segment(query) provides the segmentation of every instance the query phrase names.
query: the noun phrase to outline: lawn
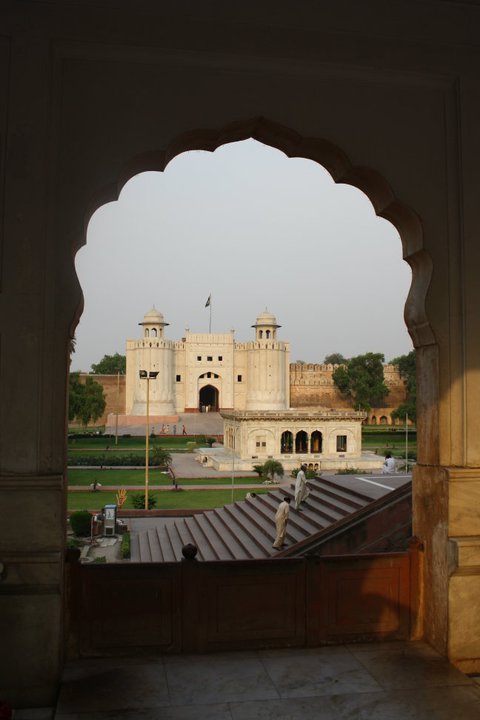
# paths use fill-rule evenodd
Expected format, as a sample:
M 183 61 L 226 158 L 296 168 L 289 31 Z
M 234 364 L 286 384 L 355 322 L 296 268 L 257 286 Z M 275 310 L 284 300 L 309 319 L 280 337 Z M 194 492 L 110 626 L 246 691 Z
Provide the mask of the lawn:
M 157 497 L 157 509 L 206 509 L 223 506 L 231 502 L 232 495 L 231 490 L 205 490 L 173 491 L 151 492 L 150 496 Z M 116 492 L 96 492 L 98 493 L 86 492 L 68 492 L 68 510 L 74 510 L 85 509 L 99 511 L 105 504 L 116 503 Z M 245 500 L 246 490 L 234 490 L 234 500 Z M 132 508 L 131 499 L 132 492 L 128 492 L 124 509 Z M 268 492 L 268 488 L 254 491 L 258 494 Z
M 103 486 L 123 486 L 134 485 L 143 486 L 145 482 L 145 471 L 141 469 L 87 469 L 69 468 L 68 473 L 68 485 L 88 486 L 96 480 Z M 232 478 L 177 478 L 177 484 L 182 485 L 199 485 L 222 484 L 230 484 Z M 149 469 L 149 484 L 170 487 L 174 484 L 171 476 L 163 473 L 157 469 Z M 259 484 L 259 477 L 235 477 L 235 483 L 244 484 Z
M 103 450 L 114 451 L 145 450 L 145 436 L 129 436 L 131 437 L 118 436 L 118 444 L 115 443 L 115 438 L 111 436 L 100 435 L 98 436 L 93 435 L 90 437 L 68 438 L 68 449 L 71 451 L 80 451 L 91 450 L 97 452 Z M 205 435 L 187 436 L 178 435 L 180 436 L 160 436 L 150 437 L 149 444 L 150 448 L 158 446 L 168 450 L 172 449 L 178 452 L 186 451 L 191 447 L 205 447 Z
M 404 428 L 396 428 L 389 429 L 382 427 L 364 427 L 362 430 L 362 448 L 365 450 L 375 450 L 379 455 L 383 455 L 388 451 L 392 453 L 395 457 L 404 457 L 406 448 L 406 434 Z M 408 452 L 416 453 L 417 446 L 416 441 L 416 429 L 409 429 L 408 436 Z

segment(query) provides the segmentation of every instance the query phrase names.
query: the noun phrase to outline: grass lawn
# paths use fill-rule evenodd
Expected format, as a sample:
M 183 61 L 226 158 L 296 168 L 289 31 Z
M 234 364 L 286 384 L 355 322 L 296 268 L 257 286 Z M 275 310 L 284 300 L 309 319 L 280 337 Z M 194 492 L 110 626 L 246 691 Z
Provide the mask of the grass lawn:
M 370 427 L 362 427 L 362 448 L 365 450 L 375 450 L 379 455 L 383 455 L 388 451 L 392 453 L 395 457 L 404 457 L 406 446 L 406 434 L 404 428 L 387 429 L 383 427 Z M 408 453 L 417 451 L 416 436 L 416 429 L 409 429 L 408 436 Z
M 150 495 L 157 498 L 157 509 L 205 509 L 223 506 L 230 503 L 232 495 L 231 490 L 173 491 L 150 492 Z M 96 492 L 98 493 L 86 492 L 68 493 L 68 510 L 100 510 L 105 504 L 116 503 L 116 492 Z M 234 500 L 244 500 L 246 494 L 246 490 L 234 490 Z M 131 501 L 132 490 L 127 495 L 127 500 L 123 509 L 132 508 Z M 268 491 L 268 489 L 262 490 L 254 491 L 259 494 Z
M 76 439 L 68 438 L 68 457 L 72 459 L 79 455 L 92 455 L 99 456 L 107 462 L 110 455 L 121 455 L 131 453 L 145 455 L 145 437 L 119 438 L 118 445 L 115 445 L 114 438 L 94 437 L 90 438 L 80 438 Z M 207 446 L 203 436 L 189 437 L 158 437 L 150 439 L 149 446 L 150 452 L 156 447 L 160 447 L 170 453 L 179 453 L 192 452 L 196 449 Z
M 124 469 L 86 469 L 72 468 L 68 470 L 68 485 L 83 485 L 88 486 L 95 480 L 103 486 L 119 486 L 134 485 L 143 486 L 145 482 L 145 471 L 141 469 L 140 470 Z M 227 484 L 231 483 L 231 478 L 177 478 L 177 483 L 181 485 L 194 485 Z M 161 473 L 158 469 L 150 469 L 149 474 L 149 485 L 172 486 L 173 482 L 170 475 Z M 235 483 L 246 484 L 259 484 L 259 477 L 235 477 Z

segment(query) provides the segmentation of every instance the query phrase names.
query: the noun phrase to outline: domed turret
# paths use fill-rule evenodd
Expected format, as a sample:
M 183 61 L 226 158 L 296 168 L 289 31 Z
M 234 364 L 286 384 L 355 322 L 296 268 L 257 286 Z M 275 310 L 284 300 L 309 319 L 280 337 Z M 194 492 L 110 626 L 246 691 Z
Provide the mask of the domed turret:
M 276 331 L 281 326 L 277 324 L 275 316 L 266 309 L 257 317 L 256 322 L 252 327 L 256 329 L 256 340 L 272 340 L 276 339 Z
M 144 337 L 146 338 L 153 337 L 164 338 L 164 327 L 170 324 L 164 321 L 164 315 L 153 306 L 151 310 L 146 313 L 143 320 L 144 321 L 138 324 L 144 327 Z

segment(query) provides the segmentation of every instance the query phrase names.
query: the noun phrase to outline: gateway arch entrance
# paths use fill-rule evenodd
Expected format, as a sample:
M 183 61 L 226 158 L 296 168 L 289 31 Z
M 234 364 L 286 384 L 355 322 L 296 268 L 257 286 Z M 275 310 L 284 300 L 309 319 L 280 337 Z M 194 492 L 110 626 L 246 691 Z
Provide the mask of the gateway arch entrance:
M 208 385 L 200 389 L 199 394 L 199 408 L 200 412 L 218 412 L 219 408 L 219 393 L 218 389 L 211 385 Z

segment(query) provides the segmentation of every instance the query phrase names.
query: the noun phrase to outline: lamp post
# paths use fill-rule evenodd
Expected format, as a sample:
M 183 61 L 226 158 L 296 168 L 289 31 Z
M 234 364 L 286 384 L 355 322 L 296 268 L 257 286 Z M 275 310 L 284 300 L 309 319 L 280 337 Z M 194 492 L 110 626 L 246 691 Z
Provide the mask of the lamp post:
M 149 384 L 151 379 L 155 379 L 159 373 L 158 371 L 153 371 L 139 370 L 139 378 L 147 381 L 146 418 L 146 444 L 145 467 L 145 510 L 148 510 L 148 498 L 149 476 Z

